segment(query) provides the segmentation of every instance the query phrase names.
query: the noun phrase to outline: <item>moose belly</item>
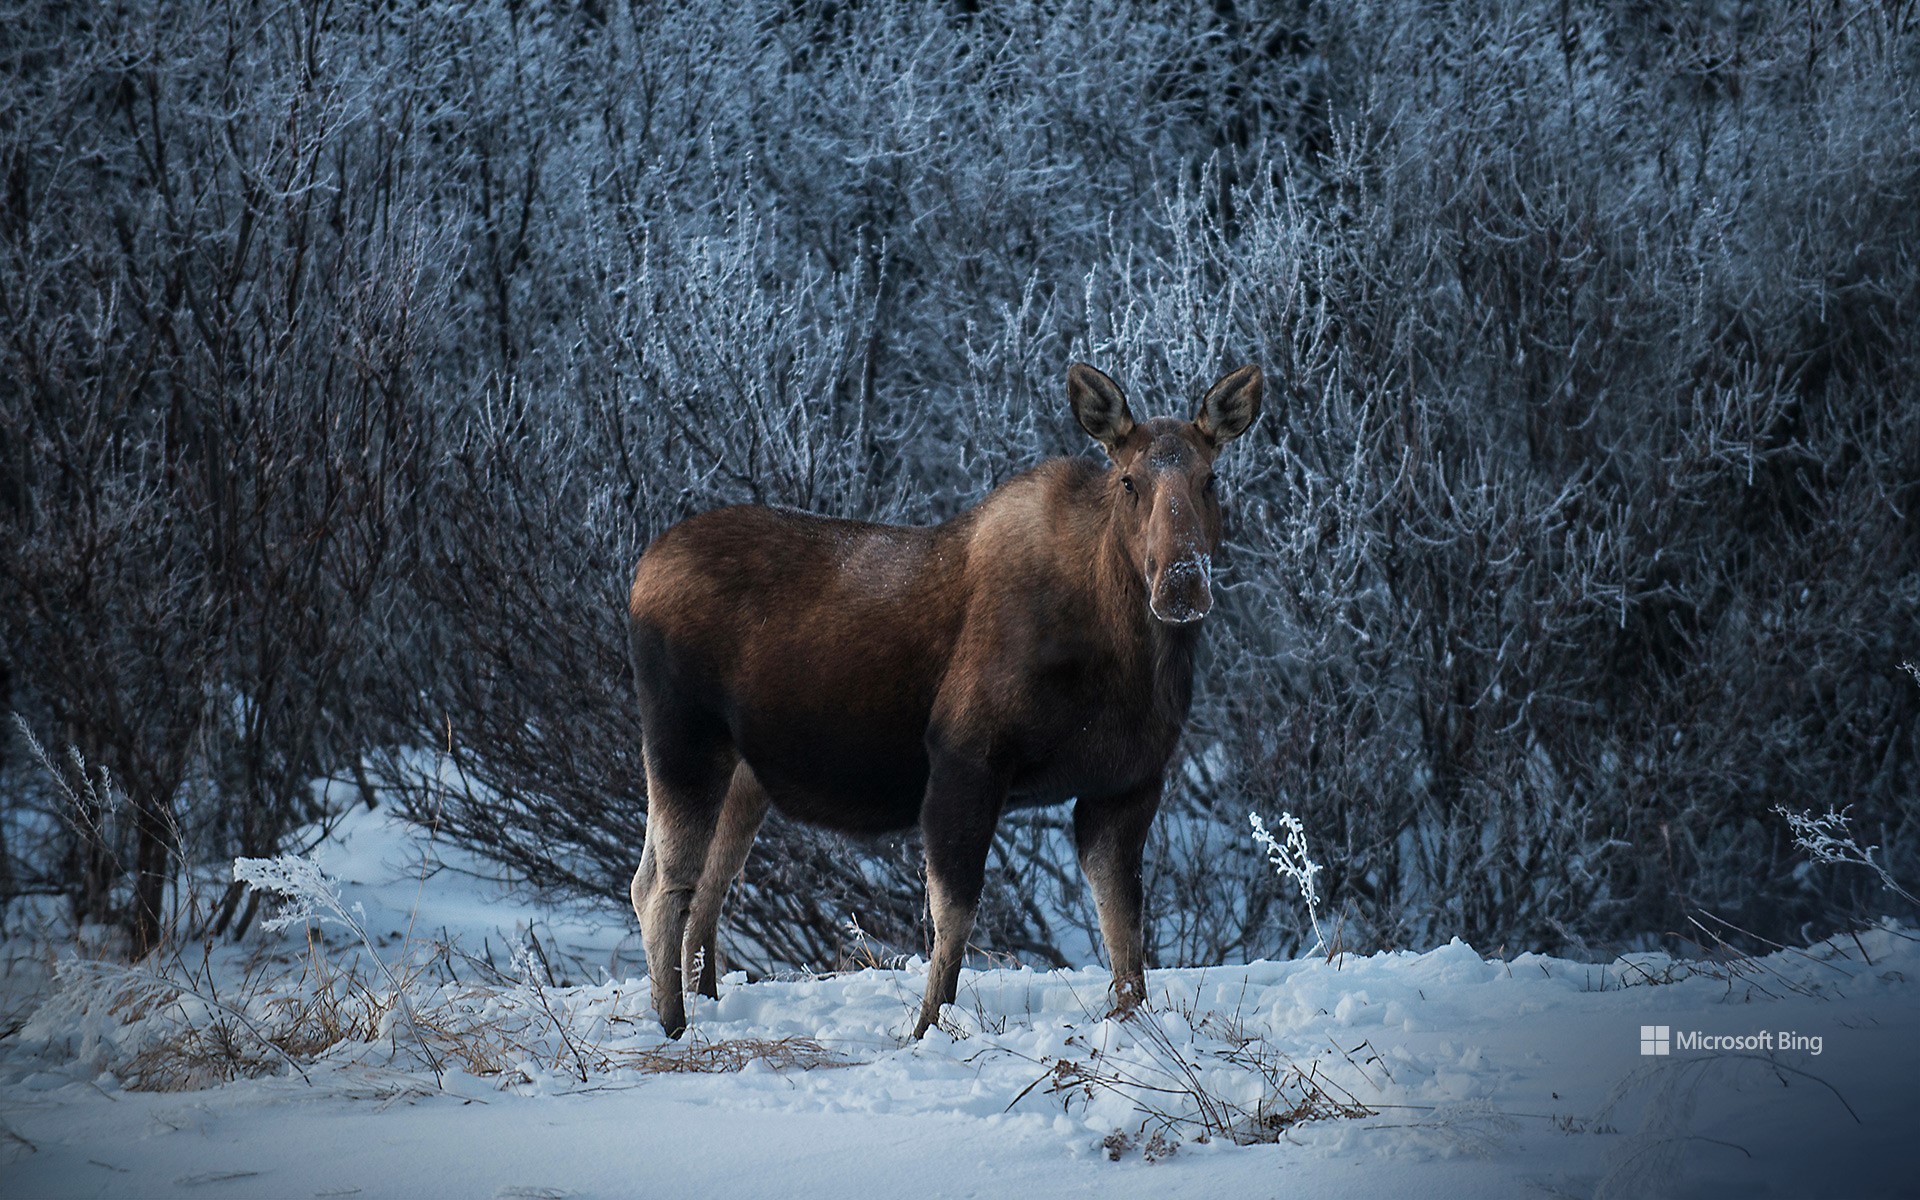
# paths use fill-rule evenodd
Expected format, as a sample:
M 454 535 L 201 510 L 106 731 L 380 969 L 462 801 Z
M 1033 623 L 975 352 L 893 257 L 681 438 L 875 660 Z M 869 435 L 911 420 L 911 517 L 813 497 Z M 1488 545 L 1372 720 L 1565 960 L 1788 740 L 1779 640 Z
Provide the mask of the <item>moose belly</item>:
M 816 825 L 853 833 L 877 833 L 909 828 L 918 822 L 929 769 L 921 736 L 924 728 L 895 720 L 858 720 L 841 713 L 762 710 L 736 713 L 733 728 L 735 744 L 776 807 L 786 815 Z
M 1179 731 L 1151 722 L 1118 722 L 1105 719 L 1104 714 L 1096 714 L 1070 728 L 1055 730 L 1052 739 L 1045 739 L 1012 779 L 1007 807 L 1020 808 L 1059 803 L 1071 799 L 1102 798 L 1130 792 L 1161 778 Z
M 938 683 L 926 666 L 939 660 L 937 648 L 881 635 L 872 627 L 858 646 L 817 642 L 795 631 L 753 643 L 723 676 L 724 713 L 733 744 L 781 812 L 799 820 L 847 832 L 876 833 L 910 828 L 919 822 L 929 775 L 929 731 Z M 1012 808 L 1128 792 L 1159 776 L 1178 736 L 1178 726 L 1136 706 L 1113 703 L 1111 681 L 1077 670 L 1056 672 L 992 704 Z
M 849 833 L 874 834 L 908 829 L 919 823 L 928 777 L 928 760 L 923 750 L 901 754 L 899 745 L 833 731 L 802 731 L 789 726 L 779 731 L 761 731 L 744 739 L 742 755 L 782 814 L 808 823 Z M 1137 754 L 1091 754 L 1082 745 L 1064 746 L 1058 756 L 1028 764 L 1012 778 L 1005 807 L 1017 809 L 1058 804 L 1080 797 L 1103 797 L 1133 790 L 1156 773 Z

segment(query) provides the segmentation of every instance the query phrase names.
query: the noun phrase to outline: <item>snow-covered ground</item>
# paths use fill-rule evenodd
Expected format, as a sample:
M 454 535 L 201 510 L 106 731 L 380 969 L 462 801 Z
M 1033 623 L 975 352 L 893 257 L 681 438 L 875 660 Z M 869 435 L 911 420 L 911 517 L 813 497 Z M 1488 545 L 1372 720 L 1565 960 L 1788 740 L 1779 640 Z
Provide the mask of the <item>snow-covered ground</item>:
M 1151 1014 L 1108 1020 L 1103 970 L 966 972 L 949 1028 L 909 1042 L 924 964 L 783 981 L 726 980 L 719 1001 L 700 1001 L 683 1044 L 661 1038 L 623 916 L 542 908 L 480 876 L 479 864 L 378 813 L 352 816 L 316 857 L 361 910 L 370 948 L 337 924 L 310 950 L 303 925 L 145 973 L 71 963 L 49 981 L 42 949 L 14 941 L 1 1012 L 25 1023 L 0 1042 L 0 1186 L 6 1196 L 199 1194 L 241 1196 L 984 1196 L 1008 1193 L 1198 1196 L 1545 1195 L 1851 1196 L 1920 1194 L 1912 1143 L 1920 1096 L 1920 940 L 1893 926 L 1758 960 L 1692 965 L 1646 956 L 1596 966 L 1530 955 L 1492 961 L 1460 942 L 1430 951 L 1153 972 Z M 254 1074 L 189 1090 L 135 1090 L 130 1084 L 204 1084 L 238 1062 Z M 1764 1037 L 1741 1049 L 1704 1049 L 1694 1036 Z

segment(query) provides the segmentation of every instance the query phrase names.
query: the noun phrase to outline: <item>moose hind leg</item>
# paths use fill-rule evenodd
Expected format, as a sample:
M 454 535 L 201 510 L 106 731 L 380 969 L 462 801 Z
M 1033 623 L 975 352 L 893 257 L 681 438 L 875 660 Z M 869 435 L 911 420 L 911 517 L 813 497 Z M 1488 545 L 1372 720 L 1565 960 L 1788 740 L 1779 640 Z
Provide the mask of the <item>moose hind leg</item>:
M 966 763 L 935 763 L 921 818 L 926 851 L 929 902 L 936 935 L 926 993 L 913 1037 L 920 1038 L 937 1021 L 942 1007 L 956 999 L 958 977 L 984 885 L 986 862 L 1005 796 L 1005 784 L 986 770 Z
M 641 865 L 631 888 L 641 927 L 655 1011 L 669 1037 L 679 1037 L 686 1025 L 683 967 L 684 942 L 691 910 L 718 819 L 723 790 L 733 765 L 731 759 L 701 763 L 661 763 L 649 752 L 648 773 L 648 819 Z
M 1077 800 L 1073 816 L 1079 861 L 1094 893 L 1100 923 L 1112 970 L 1116 1014 L 1127 1014 L 1145 1000 L 1142 863 L 1144 848 L 1162 792 L 1158 780 L 1149 786 L 1120 796 Z
M 769 805 L 768 797 L 750 767 L 742 761 L 735 766 L 692 902 L 684 950 L 698 965 L 696 990 L 707 997 L 718 998 L 717 981 L 723 970 L 719 955 L 718 928 L 725 896 L 734 879 L 740 875 Z
M 657 868 L 654 858 L 653 840 L 649 836 L 644 842 L 640 861 L 630 884 L 630 901 L 637 919 L 644 925 L 648 903 L 657 874 Z

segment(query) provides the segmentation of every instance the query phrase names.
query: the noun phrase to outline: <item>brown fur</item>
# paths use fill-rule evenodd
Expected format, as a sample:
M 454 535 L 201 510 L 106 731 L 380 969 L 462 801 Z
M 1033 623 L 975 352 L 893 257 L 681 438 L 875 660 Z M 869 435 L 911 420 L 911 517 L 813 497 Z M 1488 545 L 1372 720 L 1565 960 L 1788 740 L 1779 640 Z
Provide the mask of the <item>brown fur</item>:
M 1075 837 L 1096 898 L 1123 1009 L 1144 996 L 1140 919 L 1140 855 L 1190 700 L 1197 621 L 1211 607 L 1208 558 L 1220 535 L 1219 509 L 1208 480 L 1217 450 L 1258 416 L 1259 370 L 1243 367 L 1213 386 L 1194 421 L 1133 421 L 1118 387 L 1089 366 L 1069 371 L 1069 395 L 1083 426 L 1107 446 L 1112 468 L 1081 459 L 1050 459 L 1010 481 L 954 520 L 933 528 L 882 526 L 751 505 L 712 510 L 668 529 L 642 555 L 630 595 L 630 626 L 648 778 L 649 833 L 631 893 L 647 949 L 656 1010 L 670 1035 L 685 1028 L 683 963 L 701 955 L 700 991 L 715 995 L 718 914 L 726 886 L 741 868 L 767 806 L 829 828 L 870 833 L 920 825 L 925 837 L 936 944 L 917 1037 L 953 997 L 995 827 L 1005 807 L 1075 800 Z

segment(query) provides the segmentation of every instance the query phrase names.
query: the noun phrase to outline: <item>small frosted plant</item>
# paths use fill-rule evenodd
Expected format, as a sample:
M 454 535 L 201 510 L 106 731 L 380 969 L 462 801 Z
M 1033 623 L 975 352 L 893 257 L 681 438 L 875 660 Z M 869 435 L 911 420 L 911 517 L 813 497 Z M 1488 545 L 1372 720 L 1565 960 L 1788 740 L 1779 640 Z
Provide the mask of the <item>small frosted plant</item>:
M 1863 866 L 1875 872 L 1886 889 L 1913 904 L 1920 904 L 1920 898 L 1900 886 L 1881 862 L 1874 857 L 1879 846 L 1859 847 L 1851 829 L 1846 809 L 1835 810 L 1831 808 L 1824 814 L 1816 815 L 1810 811 L 1798 812 L 1776 805 L 1774 811 L 1786 819 L 1792 831 L 1795 844 L 1807 853 L 1812 862 L 1819 864 L 1849 864 Z
M 1323 867 L 1313 860 L 1309 851 L 1302 822 L 1289 812 L 1282 812 L 1276 821 L 1284 837 L 1276 838 L 1257 813 L 1249 813 L 1254 841 L 1266 850 L 1269 861 L 1282 879 L 1295 883 L 1307 908 L 1316 939 L 1315 945 L 1308 953 L 1317 953 L 1326 945 L 1317 918 L 1319 899 L 1316 880 Z
M 380 955 L 366 927 L 364 907 L 357 902 L 348 907 L 341 895 L 338 883 L 315 862 L 305 856 L 283 855 L 272 858 L 235 858 L 233 866 L 234 879 L 254 889 L 274 893 L 287 899 L 286 907 L 263 924 L 267 930 L 274 931 L 301 924 L 335 924 L 353 933 L 389 984 L 399 1020 L 394 1025 L 396 1041 L 401 1026 L 414 1033 L 436 1077 L 442 1073 L 442 1064 L 417 1026 L 405 985 Z
M 874 948 L 868 934 L 860 924 L 856 915 L 850 912 L 841 926 L 849 941 L 842 951 L 843 965 L 856 963 L 863 968 L 881 968 L 886 966 Z
M 589 1066 L 581 1050 L 569 1032 L 568 1020 L 554 1010 L 547 993 L 555 983 L 546 955 L 540 947 L 531 923 L 524 930 L 524 936 L 512 959 L 512 972 L 517 981 L 514 990 L 523 1006 L 530 1010 L 536 1005 L 551 1026 L 574 1063 L 574 1070 L 582 1084 L 590 1079 Z
M 257 890 L 268 891 L 281 897 L 287 902 L 280 912 L 262 922 L 263 928 L 274 932 L 305 923 L 335 924 L 355 933 L 365 943 L 364 908 L 356 902 L 349 910 L 341 896 L 338 885 L 316 862 L 302 856 L 284 855 L 273 858 L 236 858 L 233 865 L 234 880 Z
M 683 972 L 683 991 L 684 981 L 690 979 L 697 982 L 703 977 L 706 966 L 706 946 L 696 948 Z

